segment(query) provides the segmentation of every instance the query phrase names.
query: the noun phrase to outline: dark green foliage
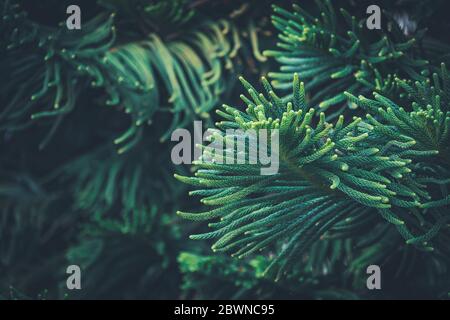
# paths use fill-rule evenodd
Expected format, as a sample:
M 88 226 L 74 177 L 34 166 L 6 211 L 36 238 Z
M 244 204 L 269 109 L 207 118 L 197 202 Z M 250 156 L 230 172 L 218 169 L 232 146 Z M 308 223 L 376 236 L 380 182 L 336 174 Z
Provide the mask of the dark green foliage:
M 446 214 L 422 212 L 418 209 L 448 205 L 446 199 L 430 202 L 431 197 L 413 170 L 419 163 L 413 156 L 436 155 L 438 151 L 428 148 L 404 150 L 415 145 L 415 141 L 396 132 L 396 128 L 374 127 L 375 123 L 365 122 L 359 117 L 346 125 L 343 115 L 334 125 L 325 121 L 325 114 L 321 113 L 317 125 L 311 122 L 317 110 L 307 108 L 303 83 L 294 75 L 292 99 L 285 104 L 275 94 L 267 81 L 262 79 L 268 95 L 258 95 L 255 89 L 243 79 L 244 85 L 252 99 L 242 97 L 249 104 L 245 113 L 226 105 L 223 115 L 228 120 L 217 124 L 223 131 L 223 140 L 235 138 L 225 132 L 227 128 L 256 129 L 278 129 L 280 138 L 279 147 L 280 168 L 278 173 L 269 176 L 261 175 L 258 167 L 250 164 L 214 164 L 222 155 L 214 153 L 213 163 L 199 161 L 196 177 L 179 179 L 201 188 L 193 194 L 205 196 L 202 200 L 202 204 L 216 206 L 212 210 L 197 214 L 179 213 L 183 217 L 198 220 L 221 218 L 219 222 L 209 224 L 218 231 L 191 237 L 197 239 L 219 238 L 212 248 L 216 251 L 233 251 L 240 259 L 281 240 L 286 243 L 270 267 L 284 260 L 282 267 L 298 256 L 336 223 L 346 218 L 355 219 L 369 217 L 377 212 L 389 222 L 396 226 L 409 243 L 427 247 L 428 241 L 438 234 L 448 218 Z M 409 219 L 408 210 L 415 210 L 418 220 L 420 235 L 412 235 L 404 221 Z M 392 134 L 379 137 L 378 132 L 387 132 L 390 128 Z M 231 158 L 237 158 L 238 149 L 232 149 Z M 432 217 L 429 225 L 425 223 L 425 216 Z M 396 117 L 389 114 L 388 119 L 395 122 Z M 395 138 L 405 138 L 400 142 Z M 207 146 L 203 154 L 209 151 Z
M 265 256 L 258 254 L 244 261 L 218 254 L 206 256 L 190 252 L 182 252 L 178 258 L 183 277 L 182 291 L 184 298 L 202 299 L 332 299 L 403 298 L 411 299 L 420 298 L 445 298 L 450 284 L 448 278 L 447 262 L 441 258 L 417 251 L 409 247 L 398 247 L 401 238 L 395 230 L 381 226 L 383 230 L 378 230 L 368 237 L 362 232 L 352 234 L 359 239 L 337 239 L 333 237 L 317 241 L 291 272 L 275 283 L 264 277 L 264 271 L 274 258 L 273 253 Z M 383 293 L 367 292 L 366 283 L 366 265 L 377 264 L 381 266 L 383 271 Z M 369 226 L 365 231 L 372 230 Z
M 323 282 L 333 283 L 324 277 L 320 283 L 313 275 L 292 274 L 289 279 L 275 285 L 269 280 L 263 277 L 263 271 L 271 259 L 260 255 L 245 263 L 239 263 L 235 260 L 222 255 L 210 256 L 202 256 L 182 251 L 178 258 L 181 270 L 184 276 L 182 288 L 185 298 L 196 299 L 290 299 L 294 298 L 311 299 L 355 299 L 359 297 L 351 292 L 334 288 L 327 290 L 320 289 Z
M 137 32 L 162 32 L 167 33 L 176 32 L 177 29 L 186 25 L 194 18 L 197 12 L 192 5 L 186 0 L 153 1 L 137 0 L 100 0 L 99 4 L 114 11 L 120 11 L 124 16 L 122 28 L 126 28 L 129 33 L 131 29 Z M 170 24 L 166 23 L 170 20 Z
M 450 77 L 445 65 L 441 63 L 440 73 L 434 73 L 432 78 L 422 82 L 415 82 L 396 79 L 397 86 L 401 88 L 401 93 L 394 99 L 397 103 L 379 94 L 374 93 L 375 100 L 368 99 L 363 96 L 357 98 L 349 93 L 345 93 L 350 99 L 366 110 L 368 121 L 375 127 L 377 132 L 394 137 L 394 134 L 401 134 L 400 138 L 406 139 L 401 143 L 414 143 L 409 147 L 416 151 L 434 151 L 427 155 L 438 154 L 442 165 L 448 165 L 450 158 L 448 158 L 449 148 L 448 144 L 450 125 Z M 386 126 L 391 129 L 390 131 L 381 129 Z M 395 128 L 396 132 L 391 130 Z
M 447 186 L 450 180 L 448 149 L 449 105 L 449 77 L 445 65 L 432 65 L 428 60 L 436 61 L 437 56 L 424 58 L 417 43 L 423 39 L 423 32 L 408 40 L 391 20 L 387 34 L 365 29 L 364 20 L 358 21 L 342 8 L 342 18 L 337 18 L 330 1 L 316 3 L 322 12 L 319 20 L 294 4 L 294 13 L 275 6 L 274 26 L 281 31 L 279 50 L 265 52 L 283 65 L 280 73 L 269 73 L 274 87 L 281 89 L 294 88 L 286 97 L 279 97 L 265 78 L 261 80 L 267 94 L 261 94 L 250 83 L 241 79 L 249 96 L 240 96 L 247 108 L 225 106 L 218 113 L 224 120 L 216 124 L 220 130 L 213 135 L 212 141 L 246 140 L 248 136 L 242 130 L 279 130 L 279 171 L 271 176 L 261 175 L 260 165 L 250 164 L 249 148 L 245 150 L 245 164 L 222 163 L 222 154 L 205 144 L 202 158 L 195 163 L 197 169 L 195 177 L 176 176 L 182 181 L 197 188 L 189 194 L 202 197 L 201 202 L 213 208 L 195 213 L 178 212 L 180 216 L 196 221 L 213 220 L 208 226 L 216 230 L 191 236 L 192 239 L 215 239 L 212 251 L 229 252 L 242 259 L 264 250 L 274 250 L 277 256 L 268 265 L 265 274 L 277 270 L 277 280 L 286 272 L 291 275 L 317 248 L 311 247 L 321 239 L 351 239 L 356 246 L 349 269 L 356 279 L 370 262 L 402 261 L 395 273 L 407 277 L 408 271 L 403 267 L 411 255 L 424 255 L 429 263 L 424 267 L 416 263 L 415 271 L 426 267 L 432 276 L 426 279 L 436 284 L 447 274 L 449 249 L 448 208 L 450 203 Z M 347 105 L 360 108 L 364 118 L 356 117 L 346 121 Z M 226 150 L 228 159 L 237 159 L 241 151 L 236 147 Z M 375 100 L 366 99 L 363 95 L 373 92 Z M 334 109 L 328 114 L 320 112 L 330 107 Z M 230 134 L 226 129 L 243 129 Z M 436 269 L 428 269 L 434 263 L 440 266 Z M 436 291 L 440 297 L 445 286 Z M 385 243 L 381 235 L 392 239 Z M 348 27 L 339 26 L 339 19 Z M 305 82 L 300 82 L 297 71 Z M 336 105 L 345 105 L 337 110 Z
M 255 61 L 266 60 L 259 51 L 259 43 L 268 19 L 258 19 L 262 13 L 254 12 L 252 20 L 232 12 L 239 10 L 241 14 L 249 10 L 224 4 L 228 14 L 213 12 L 209 2 L 195 4 L 185 1 L 85 1 L 79 3 L 82 9 L 82 30 L 76 32 L 65 29 L 65 10 L 70 1 L 47 1 L 43 2 L 2 0 L 0 4 L 0 70 L 2 74 L 0 103 L 1 233 L 0 297 L 8 299 L 63 298 L 174 298 L 178 296 L 180 276 L 175 258 L 182 247 L 188 249 L 183 240 L 186 236 L 170 216 L 180 205 L 189 203 L 180 192 L 186 188 L 171 177 L 174 171 L 186 174 L 186 168 L 171 165 L 169 144 L 159 142 L 167 139 L 175 128 L 186 125 L 198 118 L 209 119 L 208 111 L 226 95 L 230 95 L 237 75 L 250 63 L 252 73 L 260 73 Z M 70 263 L 82 266 L 82 285 L 86 290 L 78 292 L 65 290 L 66 268 Z
M 34 178 L 24 174 L 0 174 L 0 205 L 1 209 L 0 230 L 0 250 L 1 254 L 0 261 L 0 290 L 1 296 L 8 296 L 13 299 L 19 291 L 24 293 L 17 298 L 21 299 L 27 296 L 34 298 L 43 293 L 44 289 L 51 291 L 45 295 L 51 298 L 56 298 L 57 283 L 61 278 L 65 265 L 65 260 L 61 253 L 64 248 L 64 244 L 74 238 L 77 230 L 72 225 L 77 218 L 68 210 L 63 208 L 65 199 L 56 200 L 58 195 L 48 191 Z
M 417 208 L 423 212 L 423 217 L 418 216 L 420 227 L 428 225 L 429 230 L 423 235 L 415 238 L 409 231 L 398 225 L 399 230 L 409 243 L 421 242 L 425 244 L 440 232 L 441 228 L 445 230 L 449 216 L 445 209 L 449 206 L 450 201 L 446 185 L 450 182 L 448 141 L 449 137 L 450 114 L 448 110 L 450 89 L 448 71 L 442 63 L 440 75 L 434 74 L 433 79 L 421 83 L 417 82 L 413 85 L 403 80 L 397 80 L 398 84 L 403 90 L 402 96 L 407 100 L 400 103 L 405 107 L 401 107 L 391 100 L 378 94 L 374 93 L 375 101 L 360 96 L 359 100 L 349 94 L 350 99 L 356 102 L 368 111 L 367 118 L 369 123 L 374 126 L 374 141 L 390 140 L 385 146 L 384 150 L 395 148 L 403 150 L 400 154 L 411 159 L 414 171 L 415 193 L 423 198 Z M 442 231 L 441 244 L 448 253 L 447 235 Z M 413 211 L 417 216 L 418 211 Z
M 410 0 L 381 1 L 383 30 L 368 30 L 365 26 L 367 0 L 358 1 L 182 0 L 78 0 L 82 13 L 82 30 L 70 31 L 65 27 L 67 0 L 0 0 L 0 263 L 0 299 L 179 299 L 274 299 L 447 298 L 450 291 L 449 173 L 450 44 L 444 31 L 449 27 L 444 0 L 418 2 Z M 275 175 L 261 175 L 262 165 L 197 161 L 192 167 L 172 164 L 170 136 L 175 128 L 192 128 L 192 121 L 202 119 L 205 129 L 217 121 L 213 141 L 242 138 L 242 132 L 229 133 L 226 129 L 247 129 L 280 134 L 280 167 Z M 383 291 L 367 291 L 366 267 L 373 264 L 381 266 Z M 82 291 L 66 289 L 66 267 L 72 264 L 82 267 Z M 201 159 L 221 160 L 206 141 Z M 242 155 L 239 149 L 229 148 L 227 157 Z M 262 77 L 263 91 L 250 85 Z M 244 86 L 243 105 L 237 101 L 242 90 L 238 78 Z M 195 185 L 188 198 L 186 184 Z M 278 150 L 269 142 L 269 154 Z
M 172 112 L 173 116 L 171 125 L 161 138 L 165 140 L 177 126 L 185 126 L 196 117 L 208 117 L 208 112 L 216 103 L 228 86 L 230 76 L 235 75 L 237 71 L 233 64 L 243 46 L 240 32 L 232 21 L 221 19 L 216 21 L 204 20 L 181 34 L 174 34 L 166 40 L 152 30 L 135 30 L 131 41 L 124 42 L 122 33 L 115 26 L 121 22 L 129 23 L 127 15 L 138 8 L 127 2 L 118 2 L 109 12 L 101 14 L 84 23 L 79 34 L 62 27 L 49 28 L 31 20 L 15 1 L 6 1 L 12 5 L 5 7 L 3 14 L 9 28 L 4 28 L 6 53 L 2 73 L 13 80 L 1 88 L 2 95 L 11 96 L 1 115 L 0 124 L 15 130 L 31 125 L 30 119 L 55 118 L 49 133 L 53 135 L 63 116 L 75 109 L 78 96 L 88 86 L 102 89 L 105 93 L 104 104 L 115 107 L 131 116 L 131 127 L 116 139 L 115 143 L 121 146 L 118 151 L 122 153 L 133 147 L 142 139 L 143 125 L 151 123 L 156 110 Z M 155 23 L 154 16 L 158 12 L 167 14 L 166 19 L 179 20 L 182 12 L 175 13 L 169 8 L 177 8 L 179 1 L 172 1 L 170 5 L 162 2 L 147 7 L 143 22 Z M 40 48 L 29 55 L 28 48 Z M 18 104 L 23 106 L 18 110 L 12 110 Z M 20 25 L 21 29 L 14 29 L 15 25 Z M 35 75 L 28 80 L 29 73 Z M 258 36 L 254 34 L 255 44 Z
M 91 152 L 68 164 L 59 170 L 59 177 L 54 177 L 62 183 L 70 185 L 75 196 L 75 210 L 87 210 L 96 216 L 117 215 L 118 210 L 128 214 L 136 210 L 144 210 L 149 208 L 153 205 L 166 205 L 170 204 L 171 197 L 180 196 L 181 187 L 173 183 L 172 172 L 184 168 L 176 168 L 166 165 L 170 160 L 167 153 L 155 158 L 152 151 L 159 145 L 149 143 L 140 145 L 124 155 L 115 154 L 113 147 L 104 148 Z M 147 143 L 152 139 L 148 138 Z
M 298 5 L 294 5 L 291 11 L 275 6 L 273 20 L 274 26 L 280 31 L 278 47 L 281 49 L 265 51 L 267 56 L 273 56 L 282 65 L 279 72 L 268 73 L 275 88 L 285 89 L 290 87 L 290 81 L 294 72 L 299 72 L 312 96 L 310 104 L 314 105 L 318 104 L 322 110 L 346 104 L 345 91 L 363 93 L 373 91 L 382 91 L 391 90 L 393 76 L 407 76 L 414 80 L 424 80 L 429 68 L 429 60 L 438 57 L 429 55 L 425 57 L 418 55 L 424 46 L 424 30 L 419 30 L 412 36 L 406 36 L 400 29 L 395 21 L 383 15 L 384 26 L 382 31 L 368 29 L 365 24 L 367 20 L 353 16 L 344 8 L 335 8 L 330 1 L 317 1 L 320 17 L 308 13 Z M 444 46 L 441 50 L 449 50 Z M 440 51 L 440 55 L 448 52 Z
M 69 291 L 62 285 L 62 290 L 69 298 L 120 299 L 162 299 L 173 298 L 178 289 L 180 279 L 177 273 L 177 266 L 173 253 L 178 251 L 177 243 L 180 237 L 180 233 L 167 214 L 163 214 L 154 206 L 124 212 L 120 218 L 113 219 L 105 218 L 99 218 L 88 224 L 81 233 L 79 243 L 73 246 L 67 253 L 68 262 L 80 265 L 85 275 L 83 280 L 84 288 L 78 292 Z

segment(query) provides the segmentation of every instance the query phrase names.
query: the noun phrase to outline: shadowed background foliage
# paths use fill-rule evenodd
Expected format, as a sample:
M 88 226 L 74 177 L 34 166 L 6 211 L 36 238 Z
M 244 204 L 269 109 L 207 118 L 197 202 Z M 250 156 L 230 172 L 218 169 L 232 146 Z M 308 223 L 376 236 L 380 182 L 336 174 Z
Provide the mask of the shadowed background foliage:
M 365 29 L 366 8 L 372 1 L 324 1 L 130 0 L 64 1 L 0 0 L 0 245 L 0 298 L 5 299 L 330 299 L 448 298 L 450 292 L 449 261 L 449 163 L 450 43 L 443 30 L 450 30 L 445 1 L 381 1 L 383 30 Z M 186 166 L 172 164 L 170 134 L 177 128 L 192 129 L 193 120 L 202 120 L 205 128 L 281 128 L 286 163 L 282 163 L 279 177 L 253 177 L 255 168 Z M 382 269 L 383 291 L 366 290 L 366 266 L 377 263 Z M 66 9 L 71 3 L 81 6 L 82 30 L 70 31 L 65 27 Z M 82 269 L 82 290 L 67 290 L 65 270 L 74 263 Z M 207 226 L 197 220 L 216 218 Z

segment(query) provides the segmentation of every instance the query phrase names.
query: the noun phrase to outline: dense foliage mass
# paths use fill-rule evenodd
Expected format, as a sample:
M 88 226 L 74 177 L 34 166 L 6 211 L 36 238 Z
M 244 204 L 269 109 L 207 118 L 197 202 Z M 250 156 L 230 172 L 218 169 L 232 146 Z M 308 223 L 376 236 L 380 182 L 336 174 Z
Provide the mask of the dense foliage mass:
M 83 13 L 81 30 L 67 30 L 65 23 L 68 1 L 0 0 L 0 265 L 0 297 L 5 299 L 86 298 L 183 298 L 254 299 L 273 298 L 306 299 L 413 298 L 448 298 L 450 291 L 450 193 L 450 43 L 442 30 L 450 30 L 450 23 L 444 13 L 446 1 L 380 1 L 382 30 L 369 30 L 366 25 L 368 1 L 339 1 L 113 0 L 77 1 Z M 191 166 L 172 163 L 170 134 L 177 128 L 191 129 L 194 120 L 202 120 L 205 128 L 216 128 L 211 140 L 233 141 L 246 131 L 279 133 L 279 168 L 275 174 L 260 175 L 264 165 L 249 163 L 252 155 L 244 152 L 245 164 L 222 163 L 206 141 L 200 158 Z M 82 290 L 66 289 L 66 268 L 73 263 L 82 269 Z M 368 291 L 366 267 L 379 264 L 383 279 L 383 290 Z M 226 149 L 228 157 L 242 156 L 242 149 Z

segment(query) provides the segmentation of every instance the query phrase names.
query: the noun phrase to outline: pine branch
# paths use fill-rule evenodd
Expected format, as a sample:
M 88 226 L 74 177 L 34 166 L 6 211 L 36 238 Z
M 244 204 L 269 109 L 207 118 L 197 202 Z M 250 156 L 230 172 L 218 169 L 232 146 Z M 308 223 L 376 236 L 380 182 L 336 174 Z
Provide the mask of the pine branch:
M 414 37 L 408 38 L 402 33 L 395 21 L 389 19 L 389 15 L 383 15 L 384 19 L 389 20 L 381 31 L 369 30 L 365 25 L 365 19 L 359 20 L 341 7 L 338 14 L 330 1 L 316 2 L 320 12 L 320 18 L 316 18 L 296 4 L 291 12 L 274 5 L 273 25 L 280 31 L 278 49 L 265 51 L 266 56 L 273 57 L 282 65 L 279 72 L 268 73 L 275 88 L 282 89 L 288 89 L 294 73 L 299 73 L 306 84 L 308 91 L 312 93 L 311 100 L 311 105 L 320 104 L 320 109 L 325 110 L 331 107 L 336 110 L 341 106 L 345 106 L 347 102 L 344 91 L 359 94 L 369 93 L 374 91 L 387 93 L 387 89 L 392 87 L 392 83 L 395 76 L 408 77 L 413 80 L 423 81 L 429 72 L 429 60 L 434 57 L 429 55 L 424 58 L 420 56 L 424 34 L 423 30 L 415 32 Z M 343 110 L 339 109 L 337 116 Z M 440 48 L 439 54 L 443 53 Z
M 262 79 L 267 95 L 259 94 L 246 80 L 242 81 L 251 98 L 241 97 L 248 106 L 245 113 L 229 106 L 224 106 L 224 111 L 219 112 L 226 120 L 217 124 L 222 131 L 215 137 L 223 140 L 239 138 L 239 133 L 230 135 L 225 131 L 230 128 L 279 130 L 280 142 L 279 152 L 280 164 L 279 172 L 271 176 L 260 175 L 259 166 L 250 164 L 246 155 L 247 164 L 217 163 L 222 155 L 205 148 L 202 156 L 212 157 L 212 161 L 194 163 L 199 167 L 195 177 L 176 176 L 179 180 L 197 187 L 191 194 L 203 197 L 201 203 L 216 207 L 201 213 L 178 213 L 182 217 L 198 221 L 220 218 L 219 222 L 210 223 L 211 227 L 217 230 L 190 237 L 194 239 L 217 239 L 212 248 L 216 251 L 232 251 L 234 255 L 242 258 L 278 242 L 285 243 L 268 270 L 281 262 L 281 271 L 313 243 L 340 221 L 365 211 L 367 216 L 374 209 L 385 219 L 396 226 L 409 243 L 426 249 L 429 240 L 438 234 L 445 221 L 443 217 L 430 217 L 432 224 L 417 225 L 412 222 L 408 211 L 421 209 L 430 197 L 426 188 L 414 180 L 412 153 L 403 150 L 409 143 L 373 136 L 374 126 L 357 118 L 345 125 L 343 115 L 334 125 L 326 122 L 324 113 L 320 113 L 319 122 L 315 124 L 312 120 L 318 110 L 306 108 L 304 84 L 294 75 L 292 98 L 286 104 L 275 94 L 267 80 Z M 413 235 L 406 225 L 412 224 L 415 230 L 421 231 L 419 235 Z M 231 153 L 233 160 L 238 157 L 237 148 L 224 151 Z M 383 148 L 387 143 L 397 145 L 397 148 Z M 418 212 L 419 217 L 423 220 L 423 213 Z M 389 130 L 387 125 L 380 130 Z
M 243 46 L 242 34 L 233 23 L 226 20 L 206 21 L 170 40 L 163 39 L 155 32 L 128 43 L 120 43 L 117 37 L 115 14 L 101 14 L 85 24 L 77 35 L 64 28 L 55 29 L 44 27 L 22 17 L 12 10 L 4 10 L 3 15 L 12 27 L 4 28 L 6 32 L 20 25 L 27 31 L 14 31 L 6 41 L 7 48 L 5 62 L 1 67 L 3 72 L 13 80 L 2 86 L 3 96 L 10 96 L 0 114 L 2 129 L 17 130 L 31 125 L 30 119 L 54 118 L 53 126 L 48 135 L 54 134 L 63 117 L 72 111 L 76 106 L 77 99 L 89 86 L 102 89 L 107 95 L 106 105 L 114 106 L 131 117 L 131 127 L 115 140 L 119 153 L 126 152 L 142 140 L 143 125 L 152 123 L 153 115 L 158 111 L 169 111 L 173 116 L 173 122 L 160 139 L 166 140 L 175 128 L 184 126 L 196 117 L 208 118 L 208 113 L 229 85 L 231 77 L 238 72 L 234 65 Z M 251 30 L 253 46 L 257 48 L 257 37 L 253 26 Z M 179 15 L 169 10 L 168 15 L 178 21 Z M 13 110 L 17 104 L 24 105 L 17 110 Z

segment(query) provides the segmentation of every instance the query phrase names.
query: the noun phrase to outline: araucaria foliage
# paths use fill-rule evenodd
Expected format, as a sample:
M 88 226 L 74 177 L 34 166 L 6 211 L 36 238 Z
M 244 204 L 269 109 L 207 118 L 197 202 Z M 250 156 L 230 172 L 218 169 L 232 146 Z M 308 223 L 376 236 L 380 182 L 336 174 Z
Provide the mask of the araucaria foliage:
M 265 270 L 266 275 L 275 272 L 277 279 L 296 270 L 309 259 L 315 249 L 313 245 L 326 239 L 351 239 L 359 249 L 354 266 L 361 269 L 368 260 L 363 256 L 375 251 L 382 257 L 382 237 L 389 238 L 395 230 L 400 237 L 394 237 L 399 257 L 409 248 L 424 254 L 430 262 L 436 257 L 446 266 L 450 252 L 449 213 L 450 196 L 447 189 L 450 182 L 449 131 L 450 127 L 450 78 L 445 63 L 434 65 L 429 62 L 436 57 L 421 56 L 417 42 L 423 40 L 425 33 L 419 32 L 412 38 L 402 33 L 396 24 L 389 33 L 377 32 L 371 35 L 363 20 L 359 21 L 342 8 L 339 19 L 330 1 L 317 2 L 321 12 L 320 17 L 312 16 L 295 4 L 292 12 L 274 6 L 273 25 L 281 31 L 279 49 L 264 52 L 282 64 L 280 72 L 269 72 L 272 83 L 262 77 L 263 93 L 241 78 L 246 95 L 240 95 L 244 105 L 233 107 L 226 105 L 217 113 L 224 119 L 216 124 L 220 131 L 212 138 L 224 140 L 246 139 L 245 130 L 279 130 L 279 171 L 271 176 L 261 175 L 258 165 L 250 164 L 250 148 L 246 148 L 245 165 L 217 161 L 217 150 L 211 161 L 200 159 L 195 164 L 196 172 L 194 177 L 175 176 L 180 180 L 196 187 L 190 194 L 201 197 L 201 203 L 208 207 L 196 213 L 177 212 L 182 217 L 195 221 L 212 220 L 208 225 L 213 231 L 191 235 L 191 239 L 215 239 L 211 249 L 215 252 L 231 252 L 233 256 L 244 258 L 259 252 L 272 252 L 275 256 Z M 225 150 L 228 157 L 237 159 L 241 150 L 234 148 Z M 206 143 L 202 156 L 211 158 L 211 150 Z M 353 110 L 359 106 L 358 117 Z M 273 87 L 283 90 L 276 93 Z
M 295 73 L 291 98 L 286 103 L 275 94 L 267 80 L 262 79 L 267 95 L 259 94 L 246 80 L 242 81 L 250 97 L 241 97 L 248 104 L 245 112 L 225 105 L 223 115 L 226 121 L 217 123 L 224 131 L 224 139 L 234 139 L 226 134 L 226 128 L 278 129 L 280 137 L 279 153 L 280 169 L 276 175 L 264 176 L 251 164 L 221 164 L 199 161 L 196 176 L 191 178 L 178 178 L 199 188 L 191 194 L 203 196 L 202 204 L 216 206 L 211 210 L 197 214 L 179 213 L 183 217 L 197 220 L 222 219 L 209 225 L 218 230 L 190 237 L 196 239 L 219 238 L 212 247 L 214 251 L 232 251 L 241 258 L 280 241 L 284 244 L 269 268 L 281 262 L 281 270 L 304 252 L 309 246 L 339 223 L 378 214 L 397 228 L 408 244 L 413 244 L 422 249 L 431 250 L 436 246 L 444 251 L 450 249 L 445 244 L 445 231 L 440 232 L 449 217 L 442 209 L 450 203 L 448 195 L 433 190 L 433 184 L 444 184 L 449 182 L 450 175 L 446 167 L 448 147 L 445 143 L 449 137 L 450 113 L 442 111 L 439 92 L 444 98 L 449 92 L 447 72 L 443 64 L 441 81 L 436 74 L 433 89 L 426 82 L 416 84 L 416 88 L 422 88 L 421 94 L 403 81 L 397 80 L 409 93 L 409 98 L 413 100 L 406 110 L 385 97 L 375 93 L 376 101 L 361 97 L 354 100 L 368 110 L 367 121 L 357 117 L 347 122 L 343 115 L 334 123 L 326 122 L 324 113 L 306 106 L 304 85 Z
M 335 299 L 450 298 L 450 45 L 447 0 L 287 0 L 0 0 L 0 299 L 284 299 Z M 380 271 L 382 290 L 370 287 L 368 269 Z M 70 285 L 73 270 L 81 271 L 81 291 Z M 68 7 L 79 7 L 82 16 L 71 13 Z M 370 5 L 375 13 L 366 13 Z

